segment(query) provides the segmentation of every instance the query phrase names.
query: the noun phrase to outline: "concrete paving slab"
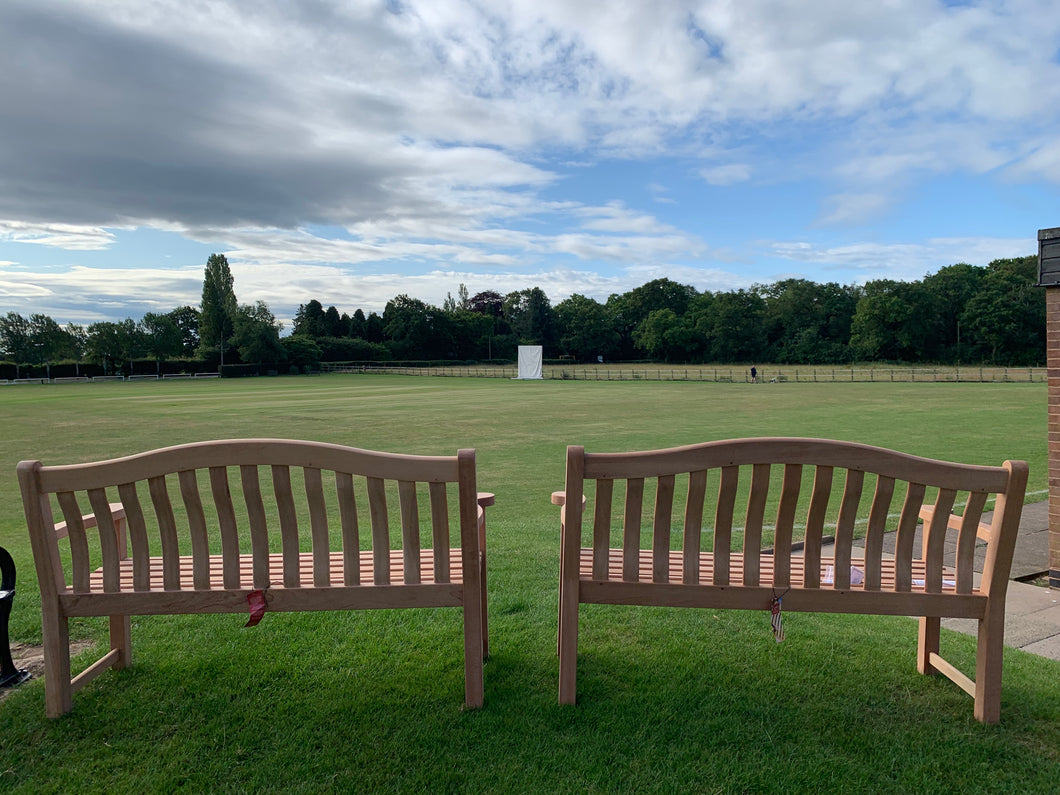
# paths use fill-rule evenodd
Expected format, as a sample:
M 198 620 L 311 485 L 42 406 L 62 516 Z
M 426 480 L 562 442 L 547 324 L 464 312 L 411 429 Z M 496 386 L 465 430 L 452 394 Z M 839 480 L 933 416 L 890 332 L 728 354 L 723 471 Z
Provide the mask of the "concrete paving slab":
M 1060 635 L 1055 635 L 1051 637 L 1021 648 L 1024 651 L 1055 660 L 1060 660 Z
M 1060 591 L 1013 580 L 1009 586 L 1006 602 L 1006 645 L 1060 661 Z M 1048 570 L 1048 502 L 1025 504 L 1016 544 L 1011 575 L 1014 580 L 1039 574 Z M 972 619 L 943 619 L 942 627 L 975 636 L 978 629 L 978 622 Z M 977 546 L 975 569 L 981 574 L 985 555 L 985 542 Z M 887 533 L 884 539 L 885 553 L 893 555 L 896 533 Z M 952 566 L 955 543 L 947 544 L 945 564 Z M 921 527 L 914 542 L 914 550 L 921 550 Z M 991 517 L 987 513 L 984 522 Z

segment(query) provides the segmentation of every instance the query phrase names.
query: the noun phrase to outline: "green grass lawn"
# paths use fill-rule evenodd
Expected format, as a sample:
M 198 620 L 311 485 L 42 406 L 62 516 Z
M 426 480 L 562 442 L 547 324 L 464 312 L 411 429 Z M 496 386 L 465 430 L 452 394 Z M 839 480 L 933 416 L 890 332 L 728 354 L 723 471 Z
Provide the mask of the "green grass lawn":
M 563 485 L 564 446 L 577 442 L 591 451 L 642 449 L 751 435 L 824 436 L 881 445 L 920 455 L 984 464 L 1021 457 L 1031 464 L 1030 500 L 1046 498 L 1046 388 L 1044 384 L 744 384 L 482 380 L 351 375 L 304 378 L 21 386 L 0 388 L 0 541 L 15 557 L 20 577 L 11 630 L 16 641 L 40 641 L 39 600 L 14 472 L 23 457 L 54 464 L 105 458 L 201 439 L 258 436 L 306 438 L 400 452 L 447 454 L 467 445 L 478 449 L 479 488 L 498 494 L 488 518 L 491 658 L 486 665 L 486 707 L 464 712 L 459 613 L 454 610 L 269 615 L 253 630 L 238 616 L 133 618 L 134 667 L 105 675 L 76 695 L 74 713 L 55 722 L 44 719 L 43 682 L 33 681 L 0 704 L 0 790 L 14 792 L 323 792 L 364 791 L 1055 792 L 1060 776 L 1060 663 L 1008 650 L 1000 726 L 976 724 L 970 698 L 945 679 L 920 677 L 915 670 L 916 626 L 912 619 L 789 614 L 786 642 L 774 644 L 766 615 L 737 612 L 583 606 L 578 707 L 557 706 L 555 642 L 558 563 L 558 514 L 548 495 Z M 970 672 L 975 639 L 946 633 L 946 655 Z M 71 624 L 77 637 L 103 638 L 103 622 L 86 620 Z

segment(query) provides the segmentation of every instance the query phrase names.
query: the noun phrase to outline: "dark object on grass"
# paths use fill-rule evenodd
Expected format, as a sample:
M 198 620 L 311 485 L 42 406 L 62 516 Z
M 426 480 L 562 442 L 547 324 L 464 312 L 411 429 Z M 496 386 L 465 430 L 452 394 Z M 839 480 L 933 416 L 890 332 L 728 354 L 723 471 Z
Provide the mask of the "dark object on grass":
M 14 562 L 9 553 L 4 548 L 0 546 L 0 687 L 15 687 L 32 677 L 28 671 L 17 669 L 14 665 L 10 651 L 8 627 L 8 621 L 15 593 L 15 576 L 16 572 Z

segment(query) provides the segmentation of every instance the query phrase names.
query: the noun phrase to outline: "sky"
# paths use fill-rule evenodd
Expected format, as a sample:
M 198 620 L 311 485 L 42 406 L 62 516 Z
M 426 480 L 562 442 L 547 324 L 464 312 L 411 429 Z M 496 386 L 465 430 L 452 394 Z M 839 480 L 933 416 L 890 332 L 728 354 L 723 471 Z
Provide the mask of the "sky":
M 200 303 L 204 266 L 211 252 L 227 255 L 240 303 L 263 301 L 288 325 L 299 305 L 314 299 L 347 313 L 380 311 L 399 293 L 439 306 L 464 283 L 470 293 L 541 287 L 554 304 L 576 293 L 602 301 L 662 276 L 702 290 L 725 291 L 792 278 L 857 285 L 873 279 L 916 280 L 949 264 L 1037 254 L 1037 229 L 1060 226 L 1060 17 L 1054 0 L 702 0 L 345 0 L 1 0 L 0 5 L 0 312 L 45 313 L 61 323 L 118 320 Z

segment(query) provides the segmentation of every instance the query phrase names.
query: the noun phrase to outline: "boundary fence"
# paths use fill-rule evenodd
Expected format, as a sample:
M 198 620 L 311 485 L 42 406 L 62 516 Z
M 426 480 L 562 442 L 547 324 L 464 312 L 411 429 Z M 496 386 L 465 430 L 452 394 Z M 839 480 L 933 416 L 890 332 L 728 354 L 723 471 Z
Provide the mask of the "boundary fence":
M 103 376 L 59 377 L 51 379 L 45 378 L 17 379 L 0 379 L 0 385 L 45 384 L 88 383 L 146 381 L 180 379 L 220 378 L 220 373 L 213 373 L 178 374 L 150 375 L 139 375 L 123 376 L 119 375 Z
M 921 382 L 1047 383 L 1047 369 L 1043 367 L 1006 368 L 1000 367 L 872 368 L 862 367 L 758 367 L 757 383 Z M 633 368 L 559 365 L 543 367 L 543 380 L 636 381 L 679 381 L 733 383 L 751 383 L 751 377 L 748 368 L 726 367 L 647 367 Z M 515 366 L 408 367 L 365 364 L 349 365 L 331 363 L 322 365 L 324 372 L 356 374 L 393 374 L 438 377 L 516 378 L 518 373 Z
M 1046 367 L 888 368 L 803 367 L 758 367 L 757 382 L 769 384 L 795 383 L 886 382 L 1047 383 Z M 751 377 L 747 368 L 727 367 L 642 367 L 634 368 L 560 365 L 543 367 L 542 380 L 617 381 L 650 381 L 750 383 Z M 513 366 L 465 366 L 411 367 L 380 364 L 361 364 L 323 363 L 323 373 L 408 375 L 430 377 L 458 377 L 516 379 L 519 371 Z M 36 378 L 0 380 L 0 385 L 91 383 L 119 381 L 188 380 L 220 378 L 220 373 L 171 374 L 155 375 Z

